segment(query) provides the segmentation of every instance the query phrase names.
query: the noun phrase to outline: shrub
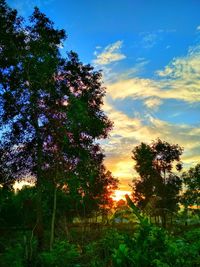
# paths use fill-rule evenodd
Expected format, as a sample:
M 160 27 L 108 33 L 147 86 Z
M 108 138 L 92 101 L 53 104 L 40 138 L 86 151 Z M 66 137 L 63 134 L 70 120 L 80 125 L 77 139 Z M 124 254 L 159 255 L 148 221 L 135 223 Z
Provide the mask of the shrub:
M 23 267 L 25 266 L 24 261 L 25 261 L 24 256 L 24 250 L 21 244 L 19 243 L 16 244 L 12 246 L 7 247 L 4 253 L 1 255 L 0 260 L 0 266 L 2 267 L 6 267 L 10 266 L 15 267 Z
M 97 241 L 91 243 L 91 244 L 87 245 L 85 249 L 84 262 L 88 262 L 86 263 L 88 264 L 83 266 L 98 267 L 111 266 L 112 253 L 113 253 L 116 248 L 117 250 L 119 246 L 124 243 L 124 236 L 121 234 L 115 229 L 110 229 L 103 233 L 102 237 Z
M 76 265 L 79 255 L 79 253 L 77 247 L 74 245 L 73 245 L 66 241 L 59 241 L 57 240 L 54 245 L 53 250 L 48 252 L 44 252 L 40 254 L 40 262 L 42 267 L 66 267 L 64 266 L 70 267 L 74 267 L 79 265 Z

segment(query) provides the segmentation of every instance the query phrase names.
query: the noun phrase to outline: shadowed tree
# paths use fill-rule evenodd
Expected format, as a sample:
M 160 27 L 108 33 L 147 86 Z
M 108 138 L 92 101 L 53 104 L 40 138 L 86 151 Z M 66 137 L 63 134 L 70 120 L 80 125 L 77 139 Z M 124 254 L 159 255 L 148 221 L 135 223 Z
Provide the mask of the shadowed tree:
M 64 31 L 55 30 L 51 21 L 36 8 L 30 19 L 31 25 L 23 28 L 17 16 L 17 12 L 9 9 L 6 5 L 4 1 L 1 1 L 1 11 L 0 15 L 3 26 L 1 28 L 3 36 L 0 53 L 0 77 L 1 75 L 0 96 L 2 109 L 1 126 L 3 130 L 2 141 L 9 149 L 10 155 L 12 155 L 11 164 L 15 166 L 16 171 L 15 175 L 19 177 L 29 173 L 35 176 L 38 196 L 37 213 L 37 225 L 36 229 L 39 247 L 42 247 L 42 238 L 43 234 L 42 219 L 42 172 L 44 164 L 43 155 L 44 137 L 45 133 L 44 128 L 45 115 L 48 111 L 50 103 L 46 104 L 46 100 L 55 92 L 55 85 L 54 76 L 56 72 L 60 58 L 58 47 L 65 35 Z
M 183 150 L 180 146 L 176 145 L 172 145 L 164 141 L 158 139 L 149 145 L 142 143 L 133 150 L 133 158 L 136 162 L 135 169 L 141 177 L 138 180 L 134 181 L 133 187 L 134 191 L 134 197 L 137 202 L 142 208 L 144 210 L 150 200 L 154 197 L 157 201 L 156 209 L 159 210 L 159 213 L 162 218 L 163 226 L 166 226 L 166 214 L 169 212 L 174 212 L 177 210 L 177 206 L 179 199 L 179 192 L 181 188 L 181 181 L 180 177 L 173 172 L 174 162 L 176 162 L 175 167 L 177 171 L 181 170 L 182 166 L 180 162 L 180 156 Z
M 13 172 L 18 171 L 11 164 L 13 156 L 17 148 L 12 149 L 8 143 L 6 134 L 3 142 L 2 139 L 3 135 L 9 128 L 9 120 L 13 120 L 12 119 L 13 114 L 17 115 L 14 98 L 10 89 L 10 85 L 12 86 L 19 83 L 19 77 L 17 74 L 18 65 L 20 64 L 20 58 L 22 55 L 24 48 L 25 33 L 21 31 L 22 25 L 22 19 L 17 15 L 17 11 L 9 8 L 4 0 L 0 0 L 0 64 L 0 126 L 1 130 L 0 137 L 1 135 L 0 152 L 0 184 L 4 186 L 11 186 L 14 181 L 16 177 Z M 11 82 L 11 75 L 14 78 Z M 20 163 L 17 168 L 20 169 Z M 4 114 L 6 109 L 6 115 Z
M 11 161 L 9 150 L 2 144 L 1 143 L 0 152 L 0 185 L 5 188 L 12 188 L 13 184 L 13 183 L 15 180 L 15 176 L 13 175 Z
M 45 142 L 47 151 L 47 165 L 49 161 L 51 165 L 47 167 L 46 174 L 51 172 L 55 174 L 53 180 L 55 189 L 54 196 L 54 219 L 55 221 L 56 189 L 57 186 L 67 186 L 70 194 L 76 197 L 77 203 L 81 199 L 90 199 L 90 204 L 92 203 L 98 207 L 98 194 L 103 195 L 106 190 L 106 186 L 113 182 L 112 178 L 105 180 L 102 172 L 104 156 L 96 140 L 107 137 L 108 132 L 111 128 L 112 124 L 102 110 L 103 98 L 105 94 L 105 88 L 101 86 L 101 73 L 94 71 L 92 66 L 88 65 L 84 65 L 80 62 L 76 53 L 72 52 L 68 54 L 68 59 L 63 61 L 55 78 L 57 94 L 56 98 L 54 99 L 55 107 L 51 109 L 47 115 L 47 122 L 45 126 L 47 138 Z M 96 189 L 92 188 L 97 185 Z M 50 173 L 49 177 L 53 177 Z M 53 222 L 52 224 L 52 232 L 53 230 Z M 52 172 L 52 168 L 55 170 Z
M 182 203 L 186 208 L 191 205 L 195 205 L 199 210 L 200 202 L 200 164 L 195 165 L 197 166 L 190 168 L 186 173 L 185 171 L 182 175 L 183 182 L 186 188 L 185 187 L 185 192 L 183 193 L 181 201 Z
M 93 191 L 93 200 L 106 191 L 106 186 L 112 183 L 113 179 L 108 180 L 104 179 L 101 171 L 103 155 L 96 140 L 102 138 L 106 138 L 112 124 L 102 110 L 103 98 L 105 94 L 105 88 L 101 86 L 101 73 L 96 71 L 89 65 L 84 65 L 80 62 L 76 53 L 70 52 L 67 59 L 60 57 L 59 47 L 65 37 L 65 32 L 61 30 L 55 30 L 52 22 L 36 8 L 30 19 L 30 25 L 22 27 L 21 20 L 17 18 L 17 13 L 6 6 L 5 2 L 1 0 L 1 19 L 5 25 L 3 29 L 4 42 L 1 46 L 0 55 L 1 59 L 0 72 L 1 77 L 0 96 L 2 111 L 1 117 L 2 139 L 2 146 L 9 149 L 10 164 L 15 171 L 15 176 L 19 179 L 27 175 L 32 175 L 36 178 L 37 198 L 37 217 L 36 230 L 39 248 L 43 248 L 43 191 L 48 182 L 54 185 L 54 197 L 52 219 L 52 226 L 51 245 L 53 241 L 53 237 L 56 209 L 56 195 L 57 187 L 66 186 L 69 191 L 78 196 L 83 196 L 91 195 L 93 185 L 97 185 L 98 190 Z M 15 45 L 15 54 L 12 53 L 12 40 L 16 40 Z M 9 16 L 10 16 L 11 31 L 7 31 Z M 4 56 L 9 59 L 5 65 L 3 60 Z M 11 43 L 6 44 L 8 38 Z

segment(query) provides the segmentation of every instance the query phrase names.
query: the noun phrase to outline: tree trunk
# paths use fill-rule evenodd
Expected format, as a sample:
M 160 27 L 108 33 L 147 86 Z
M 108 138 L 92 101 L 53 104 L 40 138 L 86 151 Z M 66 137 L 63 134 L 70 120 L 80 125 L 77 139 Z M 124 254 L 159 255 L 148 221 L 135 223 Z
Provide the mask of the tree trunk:
M 36 176 L 37 180 L 36 187 L 37 191 L 36 210 L 37 221 L 36 224 L 35 233 L 37 238 L 38 244 L 37 243 L 38 248 L 38 252 L 39 251 L 43 250 L 44 244 L 44 235 L 43 218 L 43 214 L 42 195 L 43 188 L 42 173 L 42 145 L 43 147 L 42 141 L 40 137 L 40 131 L 38 123 L 38 115 L 36 112 L 34 120 L 34 126 L 36 133 L 36 146 L 37 144 L 36 153 L 37 160 L 36 163 Z
M 63 219 L 64 219 L 63 224 L 64 224 L 64 228 L 67 239 L 67 240 L 71 241 L 69 240 L 71 239 L 69 230 L 68 225 L 66 218 L 66 214 Z
M 56 214 L 57 198 L 57 189 L 56 184 L 54 184 L 55 188 L 54 186 L 54 191 L 53 206 L 53 210 L 52 214 L 51 227 L 50 242 L 50 251 L 52 250 L 54 241 L 55 229 L 55 218 Z
M 36 185 L 37 193 L 37 201 L 36 208 L 37 222 L 35 232 L 37 237 L 38 245 L 38 251 L 39 251 L 43 250 L 44 244 L 44 231 L 43 220 L 43 216 L 42 197 L 42 187 L 43 187 L 41 171 L 42 153 L 42 147 L 40 143 L 38 145 L 38 151 L 37 170 L 37 181 Z

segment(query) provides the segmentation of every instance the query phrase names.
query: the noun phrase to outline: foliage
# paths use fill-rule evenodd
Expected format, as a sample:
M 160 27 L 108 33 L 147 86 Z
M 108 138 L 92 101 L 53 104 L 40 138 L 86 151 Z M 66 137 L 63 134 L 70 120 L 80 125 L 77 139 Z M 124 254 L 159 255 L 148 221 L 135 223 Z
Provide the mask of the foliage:
M 82 243 L 77 239 L 78 244 L 59 239 L 54 244 L 52 251 L 45 250 L 38 255 L 35 249 L 35 242 L 30 252 L 29 243 L 31 232 L 19 232 L 18 236 L 9 234 L 6 239 L 6 233 L 0 238 L 0 244 L 5 244 L 0 246 L 0 251 L 1 255 L 0 266 L 16 266 L 25 267 L 29 261 L 30 266 L 56 266 L 65 266 L 94 267 L 118 267 L 120 266 L 127 267 L 131 266 L 146 267 L 162 266 L 167 267 L 192 267 L 199 266 L 200 260 L 199 252 L 200 250 L 200 229 L 186 230 L 181 229 L 180 234 L 173 235 L 162 229 L 149 223 L 142 216 L 138 209 L 130 199 L 129 202 L 132 211 L 138 219 L 138 227 L 131 230 L 127 233 L 124 229 L 118 230 L 107 226 L 103 231 L 101 227 L 97 235 L 93 235 L 92 229 L 87 233 L 90 237 L 91 243 Z M 16 195 L 11 192 L 6 193 L 5 197 L 10 199 L 6 202 L 4 198 L 2 207 L 6 207 L 10 202 L 10 213 L 13 212 L 13 217 L 5 221 L 11 224 L 17 218 L 17 220 L 27 222 L 28 217 L 31 222 L 31 209 L 29 214 L 24 208 L 24 215 L 20 211 L 20 207 L 27 204 L 30 205 L 30 199 L 34 200 L 34 188 L 25 188 Z M 22 241 L 25 234 L 27 242 Z M 76 236 L 80 234 L 77 229 Z M 14 203 L 16 203 L 16 207 L 14 209 Z M 49 233 L 47 228 L 46 234 Z M 49 209 L 47 204 L 47 210 Z
M 78 250 L 76 246 L 69 243 L 69 242 L 62 240 L 57 240 L 54 245 L 52 251 L 48 252 L 44 252 L 40 254 L 40 263 L 42 267 L 62 267 L 68 265 L 66 266 L 72 267 L 79 266 L 77 265 L 76 265 L 79 254 Z
M 125 201 L 121 199 L 121 200 L 118 201 L 115 206 L 115 211 L 112 218 L 112 221 L 117 222 L 115 221 L 123 223 L 124 221 L 127 222 L 135 221 L 135 217 L 134 215 L 132 216 L 133 213 L 132 213 L 131 209 L 127 206 Z
M 180 160 L 180 156 L 182 153 L 183 149 L 177 145 L 170 144 L 164 141 L 158 139 L 149 145 L 142 143 L 134 148 L 133 153 L 133 158 L 136 162 L 135 169 L 141 177 L 138 180 L 134 181 L 133 190 L 134 188 L 134 196 L 136 201 L 141 208 L 145 211 L 145 208 L 153 196 L 157 200 L 156 207 L 159 214 L 162 218 L 163 226 L 167 225 L 166 224 L 166 215 L 168 212 L 175 212 L 178 207 L 179 196 L 179 192 L 181 188 L 181 179 L 176 174 L 172 172 L 174 165 L 173 163 L 176 162 L 175 168 L 180 171 L 182 167 Z M 154 208 L 151 212 L 151 216 L 154 216 Z
M 11 246 L 7 247 L 3 255 L 1 256 L 0 261 L 0 266 L 3 267 L 11 266 L 16 267 L 23 267 L 25 266 L 24 249 L 22 245 L 18 243 Z
M 196 234 L 192 232 L 194 231 L 189 232 L 184 236 L 180 237 L 176 237 L 171 236 L 161 228 L 146 223 L 142 225 L 132 237 L 126 237 L 124 244 L 119 245 L 118 249 L 114 249 L 112 254 L 113 264 L 112 266 L 120 266 L 153 267 L 157 266 L 161 267 L 190 267 L 199 266 L 200 260 L 199 250 L 200 251 L 199 235 L 196 236 L 193 241 L 190 238 Z
M 131 263 L 134 263 L 128 258 L 130 258 L 129 255 L 129 248 L 125 245 L 127 244 L 120 244 L 118 248 L 119 249 L 114 249 L 112 256 L 113 260 L 113 266 L 114 266 L 118 267 L 116 266 L 126 267 L 130 266 Z
M 0 155 L 2 155 L 0 163 L 0 182 L 6 184 L 15 180 L 19 180 L 28 175 L 34 176 L 37 190 L 36 207 L 37 221 L 36 230 L 39 248 L 43 246 L 44 228 L 44 189 L 49 188 L 49 184 L 53 184 L 54 190 L 49 191 L 53 196 L 53 203 L 51 226 L 51 240 L 53 240 L 57 203 L 57 188 L 67 188 L 66 193 L 75 200 L 75 207 L 84 202 L 84 216 L 100 207 L 102 197 L 107 205 L 106 197 L 116 187 L 117 181 L 111 174 L 107 173 L 103 164 L 104 155 L 97 140 L 107 137 L 109 131 L 113 125 L 102 109 L 103 99 L 105 95 L 105 89 L 102 85 L 101 78 L 101 72 L 95 71 L 92 66 L 83 64 L 76 53 L 71 51 L 65 59 L 61 56 L 59 48 L 66 36 L 65 31 L 56 29 L 52 21 L 36 7 L 27 25 L 21 19 L 17 17 L 17 12 L 9 8 L 3 0 L 0 1 L 0 19 L 3 26 L 1 30 L 2 36 L 0 54 L 0 102 L 1 110 L 0 125 L 2 132 L 0 147 Z M 15 54 L 12 53 L 13 43 L 15 43 Z
M 133 212 L 137 217 L 139 221 L 139 227 L 134 234 L 132 238 L 127 238 L 124 245 L 119 246 L 118 250 L 115 250 L 113 255 L 116 266 L 142 266 L 146 267 L 155 266 L 162 266 L 164 267 L 175 266 L 179 267 L 184 266 L 196 266 L 200 263 L 199 248 L 200 250 L 199 234 L 199 230 L 193 231 L 186 233 L 182 237 L 178 238 L 171 236 L 163 229 L 156 226 L 152 225 L 140 215 L 140 213 L 138 209 L 131 200 L 128 195 L 126 195 L 127 201 Z
M 191 205 L 195 205 L 198 207 L 200 204 L 200 164 L 197 164 L 195 167 L 191 168 L 186 172 L 183 173 L 182 176 L 183 181 L 185 185 L 186 189 L 183 195 L 182 196 L 182 204 L 186 207 L 190 206 Z
M 24 188 L 16 193 L 12 190 L 6 190 L 6 188 L 0 188 L 0 208 L 1 226 L 8 227 L 30 228 L 30 229 L 34 227 L 36 216 L 36 191 L 34 187 L 24 187 Z
M 123 235 L 119 233 L 114 229 L 110 229 L 109 231 L 103 232 L 101 238 L 97 241 L 95 241 L 86 246 L 85 250 L 86 248 L 85 254 L 83 260 L 84 264 L 86 262 L 90 262 L 90 266 L 93 267 L 102 267 L 107 266 L 112 263 L 111 262 L 111 256 L 114 250 L 118 248 L 120 244 L 124 242 L 124 237 Z M 87 266 L 89 265 L 84 265 Z

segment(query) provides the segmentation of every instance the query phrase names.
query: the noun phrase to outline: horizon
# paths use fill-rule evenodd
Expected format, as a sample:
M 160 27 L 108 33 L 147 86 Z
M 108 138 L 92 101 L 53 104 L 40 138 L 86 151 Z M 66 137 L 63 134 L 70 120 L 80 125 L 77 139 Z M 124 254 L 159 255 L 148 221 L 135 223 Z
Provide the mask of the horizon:
M 107 94 L 104 103 L 103 109 L 114 123 L 114 127 L 109 138 L 101 142 L 106 155 L 105 166 L 121 181 L 120 190 L 130 190 L 128 186 L 131 182 L 135 174 L 133 169 L 134 163 L 131 157 L 131 152 L 135 146 L 143 142 L 149 143 L 157 138 L 179 145 L 184 148 L 182 159 L 185 168 L 191 167 L 199 162 L 200 149 L 199 145 L 200 123 L 200 84 L 199 80 L 200 62 L 200 20 L 199 16 L 200 2 L 183 0 L 183 1 L 148 1 L 112 1 L 90 1 L 86 3 L 79 0 L 74 3 L 73 1 L 55 0 L 45 1 L 9 0 L 8 4 L 19 11 L 19 14 L 27 18 L 32 12 L 34 6 L 38 6 L 54 23 L 56 27 L 64 29 L 68 36 L 61 51 L 62 54 L 72 49 L 78 53 L 81 60 L 85 63 L 91 63 L 97 70 L 102 69 L 103 73 L 103 79 Z

